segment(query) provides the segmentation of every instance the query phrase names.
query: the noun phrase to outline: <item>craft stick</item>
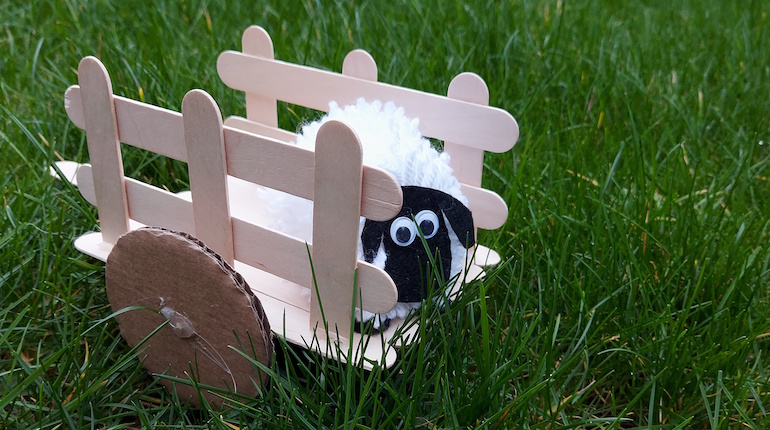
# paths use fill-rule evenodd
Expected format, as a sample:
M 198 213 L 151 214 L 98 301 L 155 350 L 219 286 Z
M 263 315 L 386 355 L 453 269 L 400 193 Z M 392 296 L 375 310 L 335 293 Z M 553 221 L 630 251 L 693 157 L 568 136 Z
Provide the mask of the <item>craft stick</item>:
M 80 164 L 77 170 L 76 177 L 76 181 L 72 182 L 73 184 L 77 183 L 78 190 L 83 198 L 92 205 L 96 206 L 96 199 L 92 169 L 90 164 Z M 126 182 L 127 194 L 128 194 L 129 183 L 132 178 L 125 178 Z
M 313 199 L 314 151 L 258 136 L 244 131 L 226 127 L 224 131 L 227 151 L 228 171 L 232 176 L 292 194 L 307 199 Z M 400 186 L 395 178 L 385 170 L 366 166 L 364 170 L 363 194 L 359 214 L 367 218 L 380 221 L 389 220 L 399 212 L 402 204 L 402 194 Z
M 82 91 L 84 122 L 86 126 L 86 133 L 90 159 L 92 164 L 94 177 L 98 179 L 95 183 L 95 194 L 101 229 L 105 241 L 114 244 L 120 236 L 129 230 L 129 219 L 123 169 L 111 83 L 108 73 L 100 61 L 94 57 L 86 57 L 80 63 L 78 69 L 78 78 Z
M 119 96 L 113 96 L 119 133 L 119 140 L 124 143 L 187 163 L 187 151 L 184 139 L 184 130 L 182 114 L 173 111 Z M 81 129 L 85 129 L 81 97 L 82 89 L 77 86 L 72 86 L 65 92 L 65 107 L 68 115 L 72 122 Z
M 129 212 L 130 218 L 144 224 L 180 231 L 194 232 L 194 223 L 192 213 L 192 207 L 189 201 L 183 200 L 172 193 L 162 189 L 131 178 L 126 178 L 126 188 L 129 205 Z M 95 199 L 94 192 L 94 184 L 91 164 L 82 164 L 78 170 L 78 189 L 86 201 L 93 204 Z
M 484 150 L 476 146 L 467 146 L 467 144 L 457 143 L 452 139 L 446 139 L 444 143 L 444 151 L 450 153 L 450 165 L 456 178 L 462 183 L 480 187 L 482 177 Z M 473 73 L 461 73 L 452 80 L 448 88 L 447 97 L 454 99 L 486 106 L 489 102 L 489 92 L 485 82 L 477 75 Z
M 78 187 L 77 176 L 77 171 L 80 165 L 79 163 L 72 161 L 63 160 L 65 161 L 58 161 L 54 163 L 61 173 L 63 177 L 59 177 L 59 174 L 53 166 L 49 166 L 49 174 L 53 177 L 62 180 L 70 182 L 73 186 Z
M 243 219 L 232 216 L 235 260 L 279 277 L 304 288 L 307 293 L 313 286 L 307 244 L 303 241 Z M 127 177 L 126 186 L 131 219 L 143 225 L 150 225 L 180 231 L 192 232 L 194 228 L 192 203 L 184 197 Z M 391 278 L 383 271 L 366 262 L 358 261 L 358 283 L 363 301 L 357 305 L 368 312 L 379 313 L 390 311 L 397 302 L 397 290 Z M 268 285 L 251 285 L 256 290 L 278 298 L 308 311 L 308 296 L 297 291 L 291 292 L 285 291 L 292 286 L 284 283 L 278 286 Z M 79 190 L 85 199 L 91 203 L 95 201 L 93 180 L 91 166 L 83 163 L 78 170 Z M 110 250 L 91 240 L 90 248 L 83 251 L 105 261 Z M 105 251 L 102 255 L 99 250 Z
M 358 237 L 362 174 L 362 148 L 355 133 L 340 121 L 329 121 L 319 128 L 316 140 L 313 221 L 313 245 L 312 260 L 317 287 L 311 289 L 310 328 L 325 328 L 324 318 L 328 326 L 328 332 L 344 337 L 349 337 L 354 299 L 354 286 Z
M 473 256 L 474 258 L 473 264 L 480 267 L 485 267 L 497 265 L 501 262 L 501 258 L 499 254 L 495 251 L 488 248 L 482 245 L 477 245 Z
M 268 126 L 277 127 L 278 123 L 277 118 L 277 107 L 275 98 L 265 97 L 259 94 L 251 93 L 245 93 L 247 117 L 249 120 L 262 123 Z M 271 38 L 267 32 L 262 28 L 258 26 L 250 26 L 244 32 L 242 38 L 242 49 L 245 54 L 270 59 L 274 59 L 274 50 Z
M 243 130 L 248 132 L 286 142 L 295 142 L 297 138 L 297 134 L 283 129 L 263 124 L 259 122 L 249 120 L 249 119 L 236 116 L 230 116 L 224 121 L 225 126 Z
M 377 82 L 378 77 L 378 71 L 376 63 L 372 56 L 366 51 L 359 48 L 348 53 L 343 61 L 342 73 L 343 75 L 365 80 Z
M 222 118 L 217 104 L 209 94 L 201 90 L 192 90 L 184 97 L 182 105 L 184 132 L 188 155 L 188 166 L 191 191 L 193 195 L 193 210 L 195 227 L 194 235 L 221 256 L 232 266 L 234 260 L 233 243 L 233 234 L 228 201 L 227 174 L 227 166 Z
M 259 226 L 238 218 L 233 218 L 233 228 L 236 239 L 235 255 L 238 261 L 253 267 L 276 275 L 288 281 L 308 288 L 312 291 L 314 289 L 308 249 L 315 255 L 315 246 L 310 246 L 295 238 L 273 230 Z M 358 285 L 361 290 L 361 301 L 357 301 L 358 305 L 370 312 L 388 312 L 395 306 L 397 299 L 397 290 L 391 278 L 382 270 L 368 263 L 358 261 Z M 313 264 L 318 282 L 319 266 L 316 257 L 313 257 Z M 352 298 L 352 291 L 345 291 L 349 308 Z M 353 272 L 351 268 L 350 273 L 350 288 L 352 289 Z M 325 313 L 327 308 L 326 301 L 322 301 Z M 263 289 L 263 286 L 253 286 L 258 289 Z M 351 314 L 347 314 L 346 319 L 350 319 Z
M 85 120 L 83 112 L 81 90 L 79 85 L 72 85 L 65 91 L 64 98 L 64 104 L 65 110 L 71 122 L 79 128 L 85 131 Z M 113 95 L 114 104 L 116 103 L 120 96 Z
M 242 129 L 240 125 L 246 124 L 250 126 L 258 124 L 241 118 L 235 120 L 237 127 L 224 127 L 229 174 L 242 179 L 309 199 L 313 196 L 312 174 L 314 153 L 308 150 L 277 140 Z M 188 161 L 182 114 L 147 104 L 116 96 L 115 101 L 120 140 L 124 143 L 184 162 Z M 366 166 L 364 170 L 364 179 L 361 215 L 374 220 L 388 220 L 397 214 L 402 204 L 400 187 L 395 179 L 386 171 Z M 73 86 L 66 93 L 66 110 L 72 121 L 79 127 L 84 127 L 80 88 Z M 293 140 L 297 137 L 292 133 L 277 133 Z
M 504 224 L 508 216 L 508 209 L 504 200 L 497 194 L 481 187 L 483 169 L 484 151 L 479 148 L 456 143 L 452 140 L 446 140 L 444 144 L 444 151 L 450 154 L 450 165 L 455 176 L 462 185 L 462 191 L 469 201 L 469 207 L 473 213 L 475 228 L 496 229 Z M 447 96 L 451 98 L 481 105 L 489 105 L 489 93 L 486 83 L 477 75 L 473 73 L 461 73 L 454 78 L 450 84 Z
M 219 75 L 225 84 L 236 90 L 253 93 L 327 112 L 329 101 L 333 100 L 341 105 L 354 104 L 357 98 L 392 100 L 404 107 L 406 115 L 420 118 L 420 130 L 423 135 L 496 152 L 505 152 L 515 144 L 519 133 L 517 123 L 508 112 L 497 108 L 478 105 L 401 87 L 349 77 L 344 75 L 289 63 L 257 57 L 233 51 L 225 51 L 219 56 L 217 64 Z

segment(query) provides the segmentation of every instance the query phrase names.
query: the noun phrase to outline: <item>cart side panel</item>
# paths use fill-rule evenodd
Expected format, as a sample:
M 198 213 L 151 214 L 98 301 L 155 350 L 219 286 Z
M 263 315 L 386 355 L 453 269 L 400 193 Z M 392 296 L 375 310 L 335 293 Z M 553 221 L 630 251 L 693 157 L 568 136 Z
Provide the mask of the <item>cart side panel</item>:
M 236 124 L 235 127 L 225 126 L 224 131 L 228 174 L 241 179 L 309 199 L 313 196 L 313 177 L 314 155 L 312 151 L 288 144 L 284 140 L 257 134 L 260 130 L 250 130 Z M 127 144 L 184 162 L 188 161 L 182 114 L 166 109 L 118 96 L 114 96 L 120 141 Z M 361 216 L 375 220 L 388 220 L 399 212 L 401 204 L 401 189 L 394 177 L 383 170 L 364 166 Z M 82 89 L 74 85 L 68 89 L 65 95 L 67 114 L 76 126 L 85 129 L 84 114 L 82 103 Z M 280 131 L 283 137 L 297 137 L 292 133 Z M 236 119 L 249 124 L 255 124 L 243 119 Z M 260 129 L 270 129 L 263 125 Z M 237 118 L 230 118 L 227 123 Z

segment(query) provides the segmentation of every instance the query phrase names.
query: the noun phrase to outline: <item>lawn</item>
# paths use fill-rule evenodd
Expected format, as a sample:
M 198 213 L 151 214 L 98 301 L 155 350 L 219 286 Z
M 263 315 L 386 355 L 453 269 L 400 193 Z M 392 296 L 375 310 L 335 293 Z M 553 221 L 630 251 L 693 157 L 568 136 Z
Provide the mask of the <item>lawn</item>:
M 770 76 L 770 3 L 763 1 L 439 1 L 339 1 L 227 2 L 223 0 L 147 1 L 12 0 L 0 2 L 0 175 L 3 209 L 0 230 L 0 428 L 106 428 L 135 427 L 206 428 L 477 428 L 767 428 L 770 424 Z M 73 239 L 98 227 L 96 212 L 75 189 L 48 176 L 48 166 L 61 159 L 88 162 L 84 133 L 71 124 L 63 109 L 63 91 L 77 81 L 77 63 L 85 55 L 99 56 L 112 76 L 114 93 L 179 111 L 185 92 L 198 87 L 213 95 L 225 115 L 244 115 L 243 96 L 225 87 L 216 75 L 216 56 L 224 49 L 240 49 L 241 32 L 252 23 L 263 26 L 273 38 L 277 59 L 339 71 L 345 54 L 356 47 L 368 50 L 379 64 L 379 81 L 444 94 L 452 76 L 467 70 L 481 75 L 490 87 L 490 102 L 515 116 L 522 134 L 514 150 L 485 158 L 485 186 L 499 193 L 510 206 L 509 222 L 499 231 L 481 231 L 478 242 L 499 250 L 505 261 L 482 281 L 466 284 L 463 294 L 443 311 L 426 305 L 420 314 L 424 341 L 403 349 L 395 367 L 368 372 L 322 358 L 276 340 L 276 359 L 263 395 L 224 411 L 190 409 L 145 373 L 136 354 L 122 341 L 104 291 L 104 264 L 74 250 Z M 177 191 L 188 187 L 185 166 L 136 151 L 126 152 L 126 173 Z M 314 117 L 314 112 L 280 104 L 280 123 L 289 130 Z

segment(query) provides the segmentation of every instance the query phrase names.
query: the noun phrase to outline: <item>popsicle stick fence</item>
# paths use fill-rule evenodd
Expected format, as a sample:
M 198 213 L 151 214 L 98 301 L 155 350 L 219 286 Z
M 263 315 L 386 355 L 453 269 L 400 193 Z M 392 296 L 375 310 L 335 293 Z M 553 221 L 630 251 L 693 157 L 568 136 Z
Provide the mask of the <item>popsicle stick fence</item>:
M 518 127 L 511 114 L 488 105 L 489 95 L 485 82 L 475 74 L 461 73 L 450 84 L 447 97 L 377 82 L 377 67 L 370 54 L 356 49 L 345 58 L 341 74 L 275 60 L 271 38 L 261 27 L 252 26 L 243 34 L 243 52 L 224 51 L 217 61 L 218 74 L 227 86 L 246 93 L 246 118 L 230 117 L 223 122 L 217 103 L 205 92 L 193 89 L 183 99 L 181 113 L 114 95 L 106 68 L 94 57 L 83 58 L 78 70 L 78 86 L 69 87 L 65 95 L 66 112 L 74 124 L 86 131 L 91 164 L 60 163 L 59 167 L 98 210 L 101 232 L 90 233 L 76 239 L 76 249 L 106 262 L 120 236 L 145 225 L 190 233 L 206 244 L 246 280 L 263 307 L 275 333 L 296 344 L 312 347 L 337 358 L 337 344 L 344 360 L 364 357 L 363 366 L 392 365 L 397 357 L 390 341 L 399 325 L 395 323 L 375 341 L 366 342 L 363 336 L 350 330 L 353 303 L 370 313 L 388 312 L 397 302 L 397 290 L 388 273 L 356 258 L 359 216 L 382 221 L 393 218 L 401 209 L 402 195 L 400 186 L 389 172 L 362 164 L 362 150 L 356 134 L 341 122 L 331 121 L 319 130 L 314 152 L 292 144 L 295 134 L 278 128 L 277 100 L 325 111 L 332 100 L 343 106 L 359 99 L 391 101 L 405 109 L 406 116 L 419 117 L 421 133 L 443 141 L 478 228 L 497 229 L 507 220 L 507 205 L 496 193 L 480 188 L 484 151 L 504 152 L 512 148 L 518 137 Z M 259 210 L 260 203 L 255 190 L 261 185 L 314 201 L 312 245 L 269 228 Z M 120 142 L 187 163 L 191 192 L 175 194 L 124 175 Z M 499 254 L 478 244 L 466 274 L 480 277 L 481 267 L 499 262 Z M 352 344 L 355 358 L 343 355 Z

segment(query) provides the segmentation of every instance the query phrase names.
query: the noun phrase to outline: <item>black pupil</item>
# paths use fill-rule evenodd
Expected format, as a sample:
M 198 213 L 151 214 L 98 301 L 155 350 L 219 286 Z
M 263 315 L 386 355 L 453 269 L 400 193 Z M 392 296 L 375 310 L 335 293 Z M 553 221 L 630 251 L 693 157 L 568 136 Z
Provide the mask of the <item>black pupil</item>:
M 396 236 L 397 242 L 401 243 L 405 243 L 408 242 L 411 237 L 411 233 L 408 227 L 399 227 L 396 231 Z
M 430 236 L 433 232 L 435 227 L 432 221 L 428 220 L 425 220 L 420 223 L 420 229 L 423 235 L 426 236 Z

